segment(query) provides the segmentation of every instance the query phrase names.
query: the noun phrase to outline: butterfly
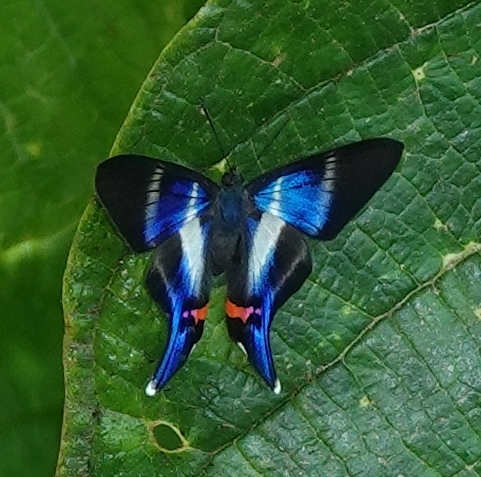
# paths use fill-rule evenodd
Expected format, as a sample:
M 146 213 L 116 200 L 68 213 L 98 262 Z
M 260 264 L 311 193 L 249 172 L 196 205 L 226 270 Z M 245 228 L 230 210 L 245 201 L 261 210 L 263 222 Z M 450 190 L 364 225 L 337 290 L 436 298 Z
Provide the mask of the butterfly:
M 225 308 L 227 328 L 230 336 L 246 354 L 252 366 L 274 392 L 280 393 L 281 387 L 275 370 L 269 335 L 275 313 L 302 285 L 312 271 L 312 261 L 304 235 L 319 240 L 333 240 L 348 222 L 369 200 L 391 175 L 399 163 L 403 149 L 403 143 L 387 138 L 373 138 L 310 156 L 266 173 L 245 185 L 235 167 L 223 174 L 220 185 L 191 169 L 169 162 L 138 155 L 121 155 L 108 159 L 97 167 L 95 182 L 97 195 L 120 234 L 134 252 L 154 251 L 146 277 L 146 286 L 152 298 L 168 316 L 168 340 L 162 357 L 146 389 L 147 395 L 154 396 L 183 365 L 203 332 L 213 277 L 224 273 L 227 289 Z

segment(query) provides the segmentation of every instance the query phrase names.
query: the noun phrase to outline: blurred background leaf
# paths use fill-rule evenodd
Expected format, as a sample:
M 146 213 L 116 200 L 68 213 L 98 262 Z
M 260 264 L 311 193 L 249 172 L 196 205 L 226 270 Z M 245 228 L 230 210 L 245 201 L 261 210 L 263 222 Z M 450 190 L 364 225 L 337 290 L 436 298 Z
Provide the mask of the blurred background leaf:
M 63 402 L 61 282 L 68 250 L 79 218 L 92 191 L 92 179 L 95 165 L 108 154 L 116 135 L 143 80 L 163 47 L 183 24 L 196 12 L 202 1 L 98 0 L 6 0 L 0 4 L 0 146 L 2 151 L 0 185 L 0 474 L 6 477 L 45 477 L 53 475 L 57 458 Z
M 208 3 L 162 54 L 136 100 L 116 142 L 115 151 L 133 151 L 189 164 L 214 176 L 223 153 L 201 111 L 200 97 L 208 107 L 221 143 L 246 179 L 303 155 L 366 137 L 386 135 L 403 140 L 407 148 L 399 169 L 361 215 L 332 242 L 310 244 L 314 259 L 314 272 L 301 290 L 278 311 L 271 335 L 279 377 L 284 386 L 281 396 L 272 395 L 227 337 L 223 320 L 223 287 L 215 288 L 204 335 L 187 364 L 154 399 L 146 397 L 143 391 L 166 338 L 166 323 L 147 295 L 143 283 L 147 259 L 131 255 L 94 199 L 88 206 L 77 233 L 69 260 L 64 299 L 68 325 L 65 356 L 67 382 L 66 423 L 58 476 L 76 477 L 87 469 L 90 476 L 284 476 L 475 476 L 481 472 L 481 291 L 480 287 L 481 163 L 481 3 L 462 0 L 413 3 L 354 0 L 335 4 L 326 0 L 294 1 L 276 0 L 218 1 Z

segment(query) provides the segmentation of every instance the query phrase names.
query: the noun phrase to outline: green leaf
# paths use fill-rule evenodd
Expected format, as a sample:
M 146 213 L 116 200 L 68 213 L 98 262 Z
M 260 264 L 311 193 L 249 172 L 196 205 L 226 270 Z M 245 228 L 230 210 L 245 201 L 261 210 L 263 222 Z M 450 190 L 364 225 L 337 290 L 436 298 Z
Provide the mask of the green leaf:
M 411 476 L 477 475 L 481 470 L 481 294 L 480 281 L 481 161 L 481 60 L 481 2 L 343 2 L 336 6 L 323 0 L 287 2 L 282 0 L 235 2 L 209 2 L 162 54 L 143 87 L 119 135 L 114 152 L 136 152 L 190 165 L 215 177 L 224 149 L 246 179 L 307 154 L 364 138 L 387 135 L 404 141 L 407 149 L 399 169 L 360 216 L 330 243 L 310 243 L 315 266 L 308 282 L 276 315 L 271 337 L 283 393 L 276 397 L 253 372 L 239 350 L 228 340 L 223 321 L 224 286 L 215 289 L 203 339 L 184 367 L 155 399 L 146 396 L 143 389 L 166 340 L 166 321 L 147 295 L 142 282 L 148 258 L 131 255 L 96 202 L 88 205 L 72 247 L 65 281 L 64 302 L 67 324 L 65 355 L 67 394 L 64 433 L 58 475 L 253 476 Z M 219 137 L 218 142 L 201 112 L 200 97 L 209 110 Z
M 192 2 L 136 0 L 87 0 L 68 2 L 61 0 L 7 0 L 0 3 L 0 143 L 1 147 L 0 204 L 0 475 L 8 477 L 53 476 L 58 455 L 64 395 L 62 361 L 63 314 L 61 304 L 62 277 L 71 241 L 81 214 L 93 191 L 92 181 L 95 165 L 108 151 L 135 95 L 161 48 L 194 11 Z

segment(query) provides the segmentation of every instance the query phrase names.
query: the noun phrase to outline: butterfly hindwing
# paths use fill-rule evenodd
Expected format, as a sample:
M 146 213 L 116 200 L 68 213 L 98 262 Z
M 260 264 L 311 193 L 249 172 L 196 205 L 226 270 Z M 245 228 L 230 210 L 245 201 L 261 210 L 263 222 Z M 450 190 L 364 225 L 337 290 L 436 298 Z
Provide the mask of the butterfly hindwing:
M 278 308 L 293 294 L 299 289 L 310 273 L 312 265 L 308 248 L 301 233 L 275 215 L 264 213 L 258 219 L 248 218 L 241 246 L 242 250 L 241 255 L 246 258 L 226 271 L 227 290 L 226 313 L 227 326 L 231 338 L 239 344 L 256 370 L 276 394 L 280 392 L 280 384 L 275 371 L 270 342 L 270 329 L 273 318 Z
M 175 234 L 162 243 L 156 250 L 146 279 L 147 287 L 152 297 L 165 312 L 169 321 L 167 343 L 162 357 L 153 376 L 146 389 L 147 395 L 153 395 L 166 384 L 185 362 L 195 344 L 201 337 L 208 306 L 211 276 L 206 266 L 207 242 L 209 225 L 197 217 L 182 227 L 179 232 Z
M 96 191 L 103 205 L 107 210 L 120 233 L 135 252 L 141 252 L 154 248 L 179 230 L 190 220 L 203 214 L 211 204 L 218 191 L 218 186 L 202 175 L 181 166 L 143 156 L 133 155 L 121 155 L 109 159 L 98 166 L 95 181 Z
M 323 240 L 333 239 L 354 215 L 361 209 L 392 174 L 400 160 L 403 148 L 402 143 L 388 138 L 375 138 L 351 144 L 323 153 L 314 155 L 267 173 L 252 182 L 246 187 L 256 207 L 263 212 L 268 212 L 281 218 L 309 236 Z

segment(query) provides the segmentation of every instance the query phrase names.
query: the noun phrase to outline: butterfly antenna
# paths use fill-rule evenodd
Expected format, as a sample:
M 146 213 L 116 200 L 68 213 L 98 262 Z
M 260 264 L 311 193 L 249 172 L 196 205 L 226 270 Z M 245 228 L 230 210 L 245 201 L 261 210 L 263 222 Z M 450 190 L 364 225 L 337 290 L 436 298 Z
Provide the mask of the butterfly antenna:
M 233 172 L 235 168 L 232 166 L 227 158 L 227 154 L 222 146 L 219 136 L 214 125 L 214 123 L 210 114 L 203 100 L 201 98 L 201 107 L 202 113 L 206 118 L 212 130 L 218 144 L 220 150 L 222 154 L 222 158 L 225 159 L 226 162 L 230 172 Z

